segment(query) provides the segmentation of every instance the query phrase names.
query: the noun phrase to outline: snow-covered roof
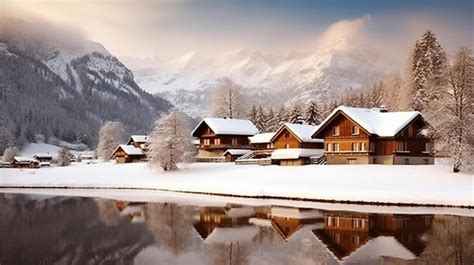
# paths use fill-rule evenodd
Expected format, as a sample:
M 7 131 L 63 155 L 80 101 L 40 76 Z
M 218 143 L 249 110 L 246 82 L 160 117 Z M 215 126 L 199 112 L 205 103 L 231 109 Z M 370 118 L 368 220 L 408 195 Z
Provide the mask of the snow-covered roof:
M 354 107 L 341 106 L 337 108 L 321 123 L 320 127 L 313 131 L 312 135 L 317 135 L 327 124 L 340 111 L 362 127 L 366 131 L 370 134 L 375 134 L 382 137 L 393 137 L 412 121 L 422 113 L 415 111 L 391 112 L 380 112 L 380 109 L 355 108 Z
M 283 159 L 297 159 L 302 157 L 306 157 L 317 156 L 323 154 L 323 149 L 314 149 L 294 148 L 290 148 L 286 149 L 277 149 L 271 154 L 271 158 L 276 160 Z
M 196 126 L 192 133 L 194 137 L 198 128 L 204 123 L 208 125 L 215 134 L 220 135 L 241 135 L 252 136 L 258 133 L 258 130 L 253 123 L 249 120 L 240 119 L 220 118 L 205 118 Z
M 114 153 L 120 148 L 128 155 L 144 155 L 143 150 L 132 145 L 128 145 L 122 144 L 115 149 L 113 153 Z
M 316 126 L 304 124 L 299 124 L 285 123 L 280 127 L 271 139 L 272 142 L 285 128 L 287 129 L 296 137 L 302 142 L 322 143 L 325 141 L 322 139 L 318 139 L 312 138 L 313 132 L 319 128 L 319 126 Z
M 236 208 L 232 208 L 226 211 L 226 215 L 230 217 L 249 217 L 255 215 L 255 212 L 254 208 L 250 207 L 234 207 Z
M 301 209 L 297 208 L 279 207 L 272 207 L 271 210 L 271 214 L 272 216 L 285 217 L 297 219 L 306 219 L 323 218 L 323 216 L 320 211 L 312 209 Z
M 47 153 L 37 153 L 39 154 L 34 154 L 33 157 L 36 158 L 51 158 L 52 160 L 53 156 L 54 155 Z
M 271 140 L 275 134 L 275 132 L 270 132 L 268 133 L 260 133 L 250 137 L 249 138 L 251 144 L 259 144 L 270 143 L 271 141 Z
M 133 141 L 134 142 L 143 142 L 141 143 L 149 142 L 149 136 L 147 135 L 131 135 L 131 136 L 128 142 L 129 142 L 129 143 Z
M 378 260 L 381 256 L 386 256 L 404 259 L 413 259 L 417 257 L 413 253 L 400 243 L 397 239 L 392 236 L 378 236 L 380 237 L 373 238 L 369 240 L 363 245 L 353 252 L 348 256 L 343 258 L 342 261 L 343 264 L 359 264 L 366 263 L 370 261 Z
M 232 155 L 243 155 L 251 151 L 250 149 L 227 149 L 224 153 L 225 156 L 228 152 L 229 153 Z
M 219 243 L 242 242 L 248 242 L 252 240 L 258 232 L 258 227 L 251 225 L 247 226 L 227 227 L 219 227 L 215 228 L 211 234 L 205 239 L 204 243 Z
M 23 163 L 27 162 L 25 163 L 34 162 L 38 162 L 39 164 L 39 161 L 31 157 L 20 156 L 16 156 L 15 155 L 14 160 L 21 163 L 23 162 Z

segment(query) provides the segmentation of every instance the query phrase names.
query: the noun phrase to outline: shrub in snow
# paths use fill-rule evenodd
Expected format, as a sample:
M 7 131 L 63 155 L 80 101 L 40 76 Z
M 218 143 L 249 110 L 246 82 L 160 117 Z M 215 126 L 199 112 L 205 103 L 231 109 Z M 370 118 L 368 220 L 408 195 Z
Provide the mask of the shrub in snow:
M 191 133 L 191 129 L 189 126 L 185 115 L 174 107 L 168 114 L 157 121 L 151 133 L 150 137 L 151 141 L 148 154 L 151 165 L 155 167 L 161 167 L 164 171 L 177 169 L 177 163 L 184 162 L 190 162 L 193 158 L 195 146 L 192 144 Z
M 123 141 L 124 135 L 124 128 L 122 123 L 117 121 L 107 121 L 101 128 L 99 132 L 99 141 L 97 149 L 97 153 L 100 158 L 107 161 L 111 158 L 113 152 L 118 145 Z
M 13 161 L 15 156 L 18 154 L 18 151 L 16 147 L 7 147 L 4 152 L 3 156 L 2 157 L 2 161 L 5 162 L 9 163 Z
M 68 148 L 67 147 L 63 147 L 58 151 L 58 155 L 56 163 L 59 166 L 66 166 L 70 165 L 71 155 L 71 154 Z

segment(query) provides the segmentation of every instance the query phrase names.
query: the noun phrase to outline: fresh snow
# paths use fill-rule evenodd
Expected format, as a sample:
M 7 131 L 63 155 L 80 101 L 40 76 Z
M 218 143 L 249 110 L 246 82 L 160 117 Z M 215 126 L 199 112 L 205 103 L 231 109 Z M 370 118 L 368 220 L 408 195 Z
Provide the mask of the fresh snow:
M 271 140 L 275 134 L 275 132 L 270 132 L 268 133 L 260 133 L 253 136 L 249 138 L 251 144 L 257 144 L 270 143 L 271 141 Z
M 292 198 L 377 203 L 398 203 L 430 205 L 474 206 L 474 178 L 473 174 L 451 173 L 449 165 L 312 165 L 291 167 L 250 165 L 246 166 L 238 166 L 233 163 L 196 163 L 182 166 L 180 170 L 172 172 L 153 171 L 146 163 L 116 164 L 113 162 L 92 164 L 75 163 L 71 166 L 34 169 L 0 169 L 0 187 L 38 187 L 99 188 L 123 188 L 152 189 L 222 195 L 235 195 L 255 197 L 264 196 L 283 198 Z
M 208 125 L 215 134 L 220 135 L 249 135 L 249 136 L 257 134 L 258 130 L 252 122 L 248 120 L 241 119 L 219 118 L 205 118 L 196 126 L 192 133 L 193 136 L 197 129 L 204 123 Z
M 295 124 L 287 123 L 282 126 L 286 127 L 290 131 L 298 138 L 303 142 L 313 142 L 322 143 L 325 141 L 322 139 L 313 139 L 312 136 L 313 132 L 317 130 L 320 126 L 315 126 L 304 124 Z
M 228 149 L 224 152 L 224 156 L 228 153 L 230 153 L 232 155 L 243 155 L 253 150 L 247 149 Z
M 287 149 L 277 149 L 271 154 L 271 158 L 276 160 L 287 159 L 296 159 L 304 157 L 309 157 L 322 155 L 324 151 L 322 150 L 324 149 L 313 149 L 293 148 L 289 148 Z
M 149 136 L 147 135 L 131 135 L 131 136 L 128 142 L 132 141 L 135 142 L 149 142 Z
M 333 111 L 321 124 L 319 128 L 314 131 L 314 133 L 320 128 L 321 128 L 339 111 L 340 111 L 347 115 L 365 129 L 368 133 L 377 135 L 381 137 L 390 137 L 394 136 L 414 119 L 421 114 L 417 111 L 389 112 L 382 112 L 378 109 L 356 108 L 354 107 L 340 106 Z
M 204 242 L 209 244 L 216 243 L 220 243 L 243 242 L 247 242 L 251 241 L 256 235 L 258 231 L 258 227 L 251 225 L 246 226 L 226 227 L 216 227 L 210 235 L 206 238 Z
M 122 144 L 118 146 L 113 152 L 114 153 L 116 152 L 118 148 L 120 148 L 128 155 L 144 155 L 143 150 L 132 145 L 128 145 Z

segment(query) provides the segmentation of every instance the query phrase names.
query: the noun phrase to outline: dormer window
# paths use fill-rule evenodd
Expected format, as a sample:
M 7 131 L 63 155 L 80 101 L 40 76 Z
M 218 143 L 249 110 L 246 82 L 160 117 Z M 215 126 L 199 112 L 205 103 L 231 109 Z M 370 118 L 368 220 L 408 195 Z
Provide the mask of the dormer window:
M 357 126 L 352 126 L 352 135 L 359 135 L 359 127 Z
M 332 131 L 332 135 L 334 136 L 338 136 L 340 132 L 340 130 L 339 126 L 334 126 L 336 127 L 333 127 Z

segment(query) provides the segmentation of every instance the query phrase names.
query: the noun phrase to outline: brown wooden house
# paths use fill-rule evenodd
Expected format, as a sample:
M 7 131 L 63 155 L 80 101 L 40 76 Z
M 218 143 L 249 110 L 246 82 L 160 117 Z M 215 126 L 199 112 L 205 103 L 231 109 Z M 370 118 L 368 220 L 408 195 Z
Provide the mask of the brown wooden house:
M 224 162 L 224 154 L 227 149 L 253 149 L 248 137 L 258 133 L 258 129 L 249 120 L 222 118 L 205 118 L 200 122 L 192 132 L 192 136 L 199 138 L 198 155 L 198 161 L 204 161 L 207 159 L 222 159 Z
M 12 162 L 12 166 L 16 168 L 39 168 L 40 166 L 40 161 L 37 160 L 33 158 L 27 157 L 15 156 L 13 161 Z
M 312 136 L 314 138 L 324 138 L 325 150 L 325 154 L 328 164 L 433 164 L 434 160 L 432 155 L 428 150 L 429 139 L 422 134 L 422 130 L 427 124 L 420 113 L 415 111 L 399 112 L 388 112 L 383 109 L 370 109 L 341 106 L 334 110 L 322 123 Z
M 349 263 L 356 260 L 358 255 L 357 253 L 364 248 L 368 248 L 381 249 L 380 245 L 392 248 L 393 246 L 393 251 L 402 254 L 401 258 L 413 258 L 421 254 L 425 247 L 424 241 L 422 239 L 423 234 L 429 230 L 432 224 L 433 215 L 411 215 L 385 214 L 365 213 L 334 211 L 329 211 L 324 213 L 324 229 L 313 230 L 314 235 L 320 239 L 334 256 L 339 259 Z
M 249 138 L 251 145 L 257 150 L 272 150 L 275 148 L 274 147 L 271 141 L 273 137 L 275 134 L 275 132 L 270 132 L 268 133 L 260 133 L 250 137 Z
M 131 135 L 127 143 L 127 145 L 132 145 L 137 148 L 139 148 L 146 151 L 147 149 L 148 151 L 148 146 L 150 142 L 150 139 L 148 135 Z
M 271 156 L 273 162 L 280 165 L 302 165 L 310 163 L 310 157 L 321 155 L 323 152 L 324 144 L 322 139 L 315 139 L 311 137 L 312 133 L 317 129 L 317 126 L 302 124 L 293 124 L 287 123 L 280 127 L 271 139 L 271 143 L 275 150 Z
M 138 162 L 143 161 L 146 157 L 146 156 L 143 150 L 133 145 L 122 145 L 124 144 L 120 145 L 115 149 L 113 153 L 113 157 L 115 158 L 117 163 L 125 163 Z

